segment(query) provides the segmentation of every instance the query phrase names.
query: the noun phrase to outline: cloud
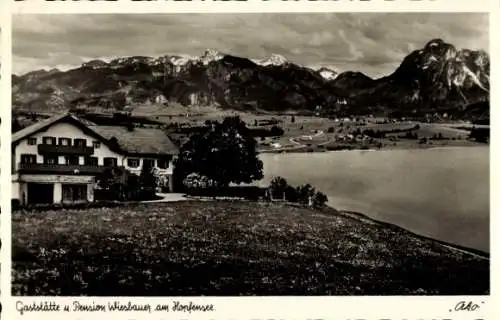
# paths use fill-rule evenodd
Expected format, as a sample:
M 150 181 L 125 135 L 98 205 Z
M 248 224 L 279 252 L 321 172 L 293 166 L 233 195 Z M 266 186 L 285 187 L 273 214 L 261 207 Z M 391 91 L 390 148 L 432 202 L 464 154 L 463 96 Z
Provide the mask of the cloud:
M 488 14 L 438 13 L 247 13 L 243 14 L 126 14 L 113 15 L 105 14 L 13 15 L 13 68 L 16 73 L 23 73 L 35 69 L 78 65 L 90 58 L 142 55 L 157 56 L 172 53 L 199 55 L 207 48 L 214 48 L 227 53 L 255 58 L 264 58 L 273 53 L 281 54 L 291 61 L 302 64 L 330 66 L 338 70 L 351 69 L 360 70 L 374 76 L 391 72 L 410 51 L 422 47 L 432 38 L 441 38 L 459 48 L 482 49 L 489 51 Z

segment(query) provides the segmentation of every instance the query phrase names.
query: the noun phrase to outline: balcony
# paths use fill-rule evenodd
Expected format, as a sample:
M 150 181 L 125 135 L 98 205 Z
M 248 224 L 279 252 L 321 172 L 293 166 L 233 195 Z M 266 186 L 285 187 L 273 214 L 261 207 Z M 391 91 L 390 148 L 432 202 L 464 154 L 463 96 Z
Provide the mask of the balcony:
M 79 165 L 68 165 L 58 164 L 50 165 L 52 164 L 26 163 L 20 163 L 18 172 L 28 174 L 56 174 L 79 175 L 96 175 L 101 173 L 107 168 L 103 166 Z
M 38 153 L 42 155 L 48 154 L 57 155 L 81 155 L 86 156 L 94 154 L 94 148 L 85 146 L 73 146 L 57 145 L 43 144 L 39 144 L 38 147 Z

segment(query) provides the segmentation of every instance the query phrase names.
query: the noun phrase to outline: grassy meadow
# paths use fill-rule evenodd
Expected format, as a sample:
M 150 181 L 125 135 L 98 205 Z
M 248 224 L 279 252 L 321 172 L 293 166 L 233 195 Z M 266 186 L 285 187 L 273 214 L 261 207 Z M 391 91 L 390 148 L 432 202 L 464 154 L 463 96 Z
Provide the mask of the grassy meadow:
M 129 204 L 114 208 L 68 209 L 36 212 L 14 211 L 12 219 L 13 295 L 175 296 L 180 295 L 358 295 L 466 295 L 489 294 L 489 258 L 453 248 L 419 236 L 394 226 L 379 223 L 362 216 L 326 208 L 321 210 L 281 203 L 233 201 L 187 201 L 174 203 Z

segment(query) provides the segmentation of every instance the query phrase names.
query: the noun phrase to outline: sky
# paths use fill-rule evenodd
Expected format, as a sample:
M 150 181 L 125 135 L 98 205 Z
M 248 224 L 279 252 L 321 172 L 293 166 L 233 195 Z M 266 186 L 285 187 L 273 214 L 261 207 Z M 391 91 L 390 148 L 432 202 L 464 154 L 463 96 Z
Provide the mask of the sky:
M 360 71 L 374 77 L 390 74 L 411 51 L 422 48 L 430 39 L 439 38 L 460 48 L 489 50 L 488 15 L 479 13 L 248 13 L 231 14 L 72 14 L 46 15 L 26 14 L 13 16 L 13 73 L 20 74 L 39 69 L 59 68 L 64 70 L 81 65 L 85 61 L 98 58 L 110 58 L 136 55 L 157 56 L 168 54 L 184 54 L 200 56 L 208 47 L 226 53 L 250 58 L 261 59 L 273 53 L 282 55 L 292 62 L 313 67 L 326 66 L 338 71 Z

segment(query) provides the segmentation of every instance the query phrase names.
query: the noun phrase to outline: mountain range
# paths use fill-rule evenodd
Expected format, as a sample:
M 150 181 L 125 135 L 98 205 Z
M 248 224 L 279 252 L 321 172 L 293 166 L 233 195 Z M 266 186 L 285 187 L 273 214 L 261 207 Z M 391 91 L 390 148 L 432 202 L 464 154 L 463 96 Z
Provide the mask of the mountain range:
M 472 105 L 489 105 L 489 83 L 490 63 L 488 54 L 481 50 L 457 49 L 452 45 L 440 39 L 432 39 L 421 49 L 410 52 L 392 74 L 376 79 L 359 72 L 350 71 L 340 73 L 328 68 L 317 69 L 292 63 L 282 56 L 274 55 L 262 60 L 249 59 L 219 52 L 215 50 L 208 50 L 198 57 L 175 55 L 167 55 L 160 57 L 137 56 L 120 58 L 109 61 L 91 60 L 74 69 L 63 71 L 56 69 L 34 71 L 12 78 L 13 108 L 41 112 L 53 112 L 76 108 L 95 107 L 120 110 L 127 106 L 133 107 L 142 104 L 166 104 L 173 101 L 182 105 L 217 106 L 221 108 L 251 111 L 320 113 L 332 115 L 380 113 L 410 114 L 446 111 L 460 116 Z

